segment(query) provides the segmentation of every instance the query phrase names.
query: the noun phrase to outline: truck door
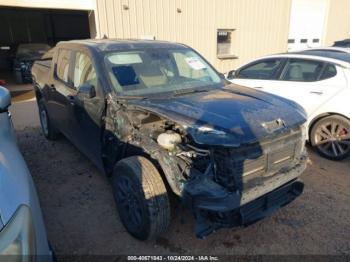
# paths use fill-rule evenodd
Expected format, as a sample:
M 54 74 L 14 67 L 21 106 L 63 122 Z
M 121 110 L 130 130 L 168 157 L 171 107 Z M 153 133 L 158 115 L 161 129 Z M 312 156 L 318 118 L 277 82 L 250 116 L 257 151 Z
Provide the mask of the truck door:
M 71 140 L 73 134 L 71 129 L 72 123 L 69 113 L 70 98 L 73 96 L 76 91 L 72 88 L 73 86 L 71 78 L 72 67 L 71 65 L 72 61 L 71 50 L 59 48 L 54 65 L 52 82 L 48 85 L 47 105 L 49 113 L 56 127 L 67 137 Z
M 87 52 L 77 51 L 73 53 L 73 88 L 77 91 L 70 106 L 70 113 L 73 119 L 72 120 L 75 124 L 73 125 L 74 129 L 74 140 L 77 141 L 77 145 L 98 167 L 102 169 L 101 146 L 102 117 L 105 106 L 104 92 L 98 80 L 95 68 L 93 64 L 92 59 Z

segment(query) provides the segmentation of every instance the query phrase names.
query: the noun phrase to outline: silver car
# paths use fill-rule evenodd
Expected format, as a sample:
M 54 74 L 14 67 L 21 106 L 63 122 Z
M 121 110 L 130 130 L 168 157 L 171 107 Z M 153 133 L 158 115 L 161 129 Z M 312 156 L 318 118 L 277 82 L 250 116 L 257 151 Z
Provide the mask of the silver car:
M 11 100 L 8 90 L 0 86 L 0 261 L 52 261 L 52 255 L 48 243 L 41 211 L 38 199 L 31 175 L 28 170 L 25 162 L 17 146 L 12 124 L 8 110 Z

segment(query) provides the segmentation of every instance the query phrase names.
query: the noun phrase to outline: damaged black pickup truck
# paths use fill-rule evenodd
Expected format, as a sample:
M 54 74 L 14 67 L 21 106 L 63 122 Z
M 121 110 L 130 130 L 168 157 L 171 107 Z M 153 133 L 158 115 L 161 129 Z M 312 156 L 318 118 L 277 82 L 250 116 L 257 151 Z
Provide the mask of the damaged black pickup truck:
M 171 219 L 170 194 L 178 196 L 182 203 L 192 210 L 196 222 L 195 231 L 198 237 L 203 238 L 219 228 L 248 225 L 268 215 L 273 211 L 289 203 L 303 192 L 303 184 L 298 178 L 306 166 L 304 112 L 296 103 L 266 93 L 227 83 L 215 69 L 195 51 L 185 45 L 158 41 L 114 40 L 82 40 L 59 43 L 55 48 L 53 56 L 45 61 L 38 61 L 33 65 L 32 73 L 43 134 L 49 139 L 56 139 L 62 133 L 103 172 L 111 177 L 116 203 L 122 222 L 130 234 L 139 239 L 145 240 L 157 236 L 168 228 Z

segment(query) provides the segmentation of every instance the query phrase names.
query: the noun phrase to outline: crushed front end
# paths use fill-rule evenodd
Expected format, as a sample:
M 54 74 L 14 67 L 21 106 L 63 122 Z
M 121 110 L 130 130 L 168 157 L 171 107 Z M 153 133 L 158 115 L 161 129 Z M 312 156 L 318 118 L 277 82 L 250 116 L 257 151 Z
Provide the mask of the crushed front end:
M 204 173 L 195 168 L 191 169 L 188 180 L 184 188 L 183 195 L 184 203 L 193 210 L 196 221 L 196 235 L 201 239 L 220 228 L 249 225 L 270 214 L 275 210 L 290 203 L 303 192 L 303 184 L 298 178 L 306 167 L 307 158 L 305 150 L 303 129 L 299 127 L 294 129 L 290 129 L 268 140 L 233 148 L 234 147 L 213 147 L 208 152 L 210 161 Z
M 119 144 L 111 143 L 112 139 L 106 138 L 106 149 L 111 148 L 112 153 L 105 154 L 109 156 L 118 156 L 113 150 L 118 150 L 121 158 L 133 155 L 144 155 L 153 161 L 174 194 L 179 196 L 184 205 L 192 209 L 196 222 L 196 235 L 201 239 L 220 228 L 248 225 L 268 215 L 278 208 L 288 204 L 303 192 L 303 184 L 298 178 L 306 168 L 307 158 L 305 148 L 305 115 L 292 110 L 284 103 L 279 104 L 279 99 L 262 94 L 262 98 L 257 99 L 252 95 L 235 94 L 224 91 L 212 92 L 217 95 L 212 100 L 203 94 L 203 98 L 189 97 L 166 100 L 162 99 L 136 100 L 124 107 L 119 105 L 110 114 L 111 123 L 106 128 L 120 140 Z M 112 159 L 107 162 L 114 163 L 116 159 Z

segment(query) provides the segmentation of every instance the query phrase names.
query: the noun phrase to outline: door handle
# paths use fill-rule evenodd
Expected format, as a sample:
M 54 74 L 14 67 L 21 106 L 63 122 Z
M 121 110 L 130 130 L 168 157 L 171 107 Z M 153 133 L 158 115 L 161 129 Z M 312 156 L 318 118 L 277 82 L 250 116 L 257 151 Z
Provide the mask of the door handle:
M 259 86 L 253 88 L 259 89 L 263 89 L 263 87 Z
M 310 91 L 311 95 L 312 94 L 322 95 L 324 93 L 321 91 Z

